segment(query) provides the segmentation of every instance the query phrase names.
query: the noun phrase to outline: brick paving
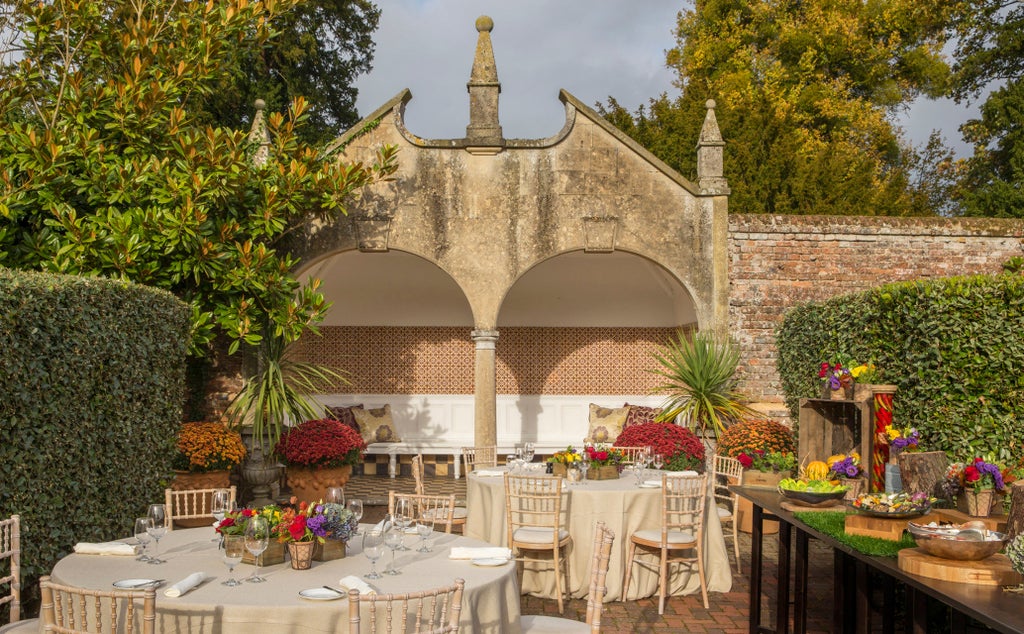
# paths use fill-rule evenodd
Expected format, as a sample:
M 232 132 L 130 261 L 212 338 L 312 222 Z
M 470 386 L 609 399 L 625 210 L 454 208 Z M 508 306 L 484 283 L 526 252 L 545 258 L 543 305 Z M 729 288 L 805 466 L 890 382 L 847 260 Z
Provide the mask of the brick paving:
M 602 617 L 602 631 L 610 634 L 695 632 L 709 634 L 740 634 L 748 631 L 749 598 L 750 536 L 741 532 L 740 537 L 743 575 L 733 574 L 733 588 L 727 593 L 709 593 L 709 610 L 704 608 L 699 594 L 668 597 L 664 615 L 658 615 L 658 597 L 653 597 L 635 601 L 605 603 Z M 808 609 L 808 633 L 831 633 L 833 584 L 832 550 L 812 540 L 809 549 L 810 563 Z M 404 477 L 354 476 L 345 488 L 348 497 L 362 497 L 368 504 L 364 521 L 377 521 L 386 511 L 387 491 L 391 488 L 400 491 L 413 492 L 413 478 Z M 764 563 L 762 609 L 762 623 L 774 624 L 775 614 L 777 540 L 773 534 L 764 538 Z M 425 485 L 428 493 L 455 493 L 458 498 L 465 499 L 465 479 L 441 478 L 428 478 Z M 558 614 L 555 600 L 523 596 L 521 600 L 522 614 Z M 585 621 L 586 599 L 574 599 L 567 602 L 563 617 Z

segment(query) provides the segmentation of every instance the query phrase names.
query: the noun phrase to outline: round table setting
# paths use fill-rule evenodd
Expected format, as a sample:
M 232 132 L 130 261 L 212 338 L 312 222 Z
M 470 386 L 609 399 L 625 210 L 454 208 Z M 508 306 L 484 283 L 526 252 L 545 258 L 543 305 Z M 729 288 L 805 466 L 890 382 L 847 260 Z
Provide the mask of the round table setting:
M 420 538 L 409 534 L 404 543 L 410 550 L 395 553 L 394 566 L 401 574 L 366 580 L 372 564 L 362 555 L 361 534 L 348 541 L 346 557 L 324 562 L 314 562 L 308 570 L 293 570 L 289 561 L 259 568 L 263 583 L 244 582 L 235 588 L 221 584 L 231 576 L 211 527 L 169 531 L 159 544 L 159 556 L 166 563 L 152 564 L 137 560 L 134 556 L 71 554 L 59 560 L 50 575 L 55 582 L 79 587 L 106 590 L 122 580 L 162 579 L 157 591 L 157 631 L 165 633 L 248 634 L 254 631 L 275 631 L 295 634 L 348 632 L 348 595 L 335 595 L 322 586 L 346 590 L 339 582 L 348 575 L 358 577 L 379 594 L 416 592 L 451 584 L 458 577 L 466 580 L 460 624 L 467 631 L 491 633 L 520 632 L 519 592 L 514 561 L 450 559 L 453 548 L 464 553 L 493 547 L 483 541 L 435 531 L 427 542 L 432 552 L 418 552 Z M 171 586 L 196 573 L 203 573 L 204 581 L 176 598 L 164 594 Z M 242 581 L 254 571 L 253 565 L 242 564 L 235 566 L 234 577 Z M 393 559 L 389 549 L 375 565 L 380 573 Z M 373 526 L 361 525 L 361 532 Z

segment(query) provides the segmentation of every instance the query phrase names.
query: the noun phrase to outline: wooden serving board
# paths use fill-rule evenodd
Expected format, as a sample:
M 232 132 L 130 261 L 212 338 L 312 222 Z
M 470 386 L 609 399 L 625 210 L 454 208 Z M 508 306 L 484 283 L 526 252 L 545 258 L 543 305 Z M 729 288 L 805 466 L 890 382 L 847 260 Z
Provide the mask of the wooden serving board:
M 845 532 L 849 534 L 866 536 L 895 541 L 899 541 L 903 532 L 907 527 L 909 519 L 900 519 L 876 517 L 858 514 L 848 514 L 845 519 Z
M 792 512 L 807 512 L 824 511 L 829 512 L 846 511 L 841 500 L 831 500 L 828 504 L 811 506 L 803 505 L 787 501 L 781 501 L 780 506 L 785 509 Z
M 918 548 L 907 548 L 899 551 L 898 560 L 899 568 L 906 572 L 933 579 L 952 582 L 994 586 L 1007 585 L 1016 585 L 1022 583 L 1022 576 L 1013 571 L 1009 560 L 1005 555 L 998 553 L 982 560 L 972 561 L 963 561 L 939 558 L 928 554 Z

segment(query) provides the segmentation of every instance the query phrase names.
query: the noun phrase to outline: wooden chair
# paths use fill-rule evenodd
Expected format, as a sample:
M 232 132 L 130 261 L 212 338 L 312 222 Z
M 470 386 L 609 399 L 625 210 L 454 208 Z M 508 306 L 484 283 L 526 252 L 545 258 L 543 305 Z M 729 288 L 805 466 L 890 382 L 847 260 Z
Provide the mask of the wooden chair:
M 465 583 L 463 579 L 455 579 L 454 584 L 420 592 L 381 595 L 373 594 L 361 595 L 358 589 L 349 590 L 349 634 L 372 634 L 377 632 L 418 634 L 438 634 L 458 632 L 462 605 L 462 597 Z M 367 627 L 363 627 L 361 610 L 367 612 Z
M 42 599 L 40 615 L 45 632 L 57 632 L 61 634 L 86 634 L 131 632 L 140 631 L 144 634 L 154 634 L 156 617 L 156 589 L 151 587 L 144 590 L 93 590 L 58 584 L 50 581 L 50 576 L 42 576 L 40 580 Z M 142 603 L 141 625 L 137 607 L 138 601 Z
M 463 470 L 466 475 L 477 465 L 485 467 L 497 467 L 497 446 L 481 446 L 479 447 L 462 447 Z
M 455 501 L 455 494 L 443 495 L 425 495 L 401 493 L 391 490 L 389 494 L 388 512 L 393 518 L 397 500 L 402 499 L 410 500 L 416 513 L 415 518 L 424 518 L 429 519 L 434 523 L 435 528 L 439 525 L 444 526 L 444 532 L 451 534 L 452 530 Z
M 613 447 L 623 454 L 622 464 L 635 464 L 637 457 L 640 453 L 646 451 L 650 455 L 651 448 L 647 446 L 639 447 L 631 447 L 626 446 L 622 447 Z
M 21 559 L 20 530 L 20 516 L 16 514 L 7 519 L 0 520 L 0 562 L 7 561 L 7 574 L 0 577 L 0 589 L 7 585 L 8 589 L 5 595 L 0 595 L 0 606 L 9 604 L 9 624 L 13 624 L 21 620 L 21 576 L 20 563 Z M 3 574 L 3 568 L 0 568 L 0 574 Z
M 412 458 L 412 471 L 415 483 L 415 491 L 417 495 L 425 495 L 424 476 L 424 470 L 422 456 L 418 454 Z M 465 524 L 468 515 L 466 507 L 457 505 L 453 508 L 451 522 L 453 528 L 457 528 L 461 532 Z M 444 519 L 434 517 L 435 522 Z
M 623 593 L 628 591 L 632 568 L 635 563 L 644 563 L 642 557 L 645 553 L 636 554 L 638 548 L 659 553 L 659 614 L 663 614 L 669 583 L 669 563 L 686 563 L 692 568 L 695 564 L 699 575 L 704 608 L 709 608 L 703 559 L 703 540 L 705 504 L 707 493 L 707 476 L 676 476 L 662 474 L 662 522 L 659 528 L 638 530 L 631 536 L 623 587 Z M 689 553 L 672 557 L 672 553 L 678 551 Z
M 723 525 L 729 524 L 731 528 L 731 535 L 723 532 L 724 538 L 732 540 L 737 573 L 741 573 L 741 568 L 738 535 L 738 514 L 739 496 L 733 493 L 727 488 L 731 485 L 741 485 L 743 478 L 743 468 L 738 459 L 716 454 L 713 457 L 713 488 L 715 504 L 719 518 Z
M 212 489 L 195 489 L 179 490 L 165 489 L 166 523 L 168 531 L 173 530 L 175 521 L 193 519 L 207 519 L 213 522 L 212 507 L 213 492 L 221 489 Z M 230 491 L 230 505 L 233 509 L 236 502 L 236 487 L 232 486 L 226 489 Z
M 525 551 L 551 551 L 554 570 L 559 613 L 563 613 L 563 575 L 568 588 L 568 561 L 563 551 L 572 541 L 568 532 L 562 525 L 562 492 L 564 480 L 560 477 L 542 476 L 519 476 L 506 474 L 504 479 L 506 496 L 507 543 L 514 553 L 520 553 L 515 559 L 519 562 L 548 562 L 543 558 L 532 558 L 521 553 Z
M 607 528 L 604 522 L 597 522 L 592 548 L 591 577 L 587 601 L 586 621 L 583 623 L 558 617 L 539 615 L 523 615 L 520 620 L 523 634 L 549 632 L 571 632 L 598 634 L 601 628 L 601 616 L 603 608 L 604 597 L 607 591 L 606 580 L 614 537 L 614 532 Z

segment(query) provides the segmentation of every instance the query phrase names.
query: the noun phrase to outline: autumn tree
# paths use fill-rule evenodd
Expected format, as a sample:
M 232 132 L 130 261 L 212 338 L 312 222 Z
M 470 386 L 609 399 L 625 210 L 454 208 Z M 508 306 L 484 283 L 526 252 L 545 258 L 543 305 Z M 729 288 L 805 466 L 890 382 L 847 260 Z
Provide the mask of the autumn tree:
M 747 213 L 918 215 L 932 213 L 929 202 L 935 182 L 915 182 L 912 167 L 918 159 L 891 123 L 892 115 L 920 94 L 938 94 L 945 90 L 949 69 L 941 54 L 948 17 L 943 0 L 796 2 L 789 0 L 698 0 L 692 10 L 682 11 L 676 28 L 677 46 L 668 52 L 667 63 L 678 72 L 679 98 L 662 95 L 634 114 L 626 112 L 612 99 L 603 110 L 605 116 L 683 174 L 695 173 L 695 147 L 708 98 L 716 100 L 718 121 L 726 142 L 726 173 L 732 189 L 731 210 Z

